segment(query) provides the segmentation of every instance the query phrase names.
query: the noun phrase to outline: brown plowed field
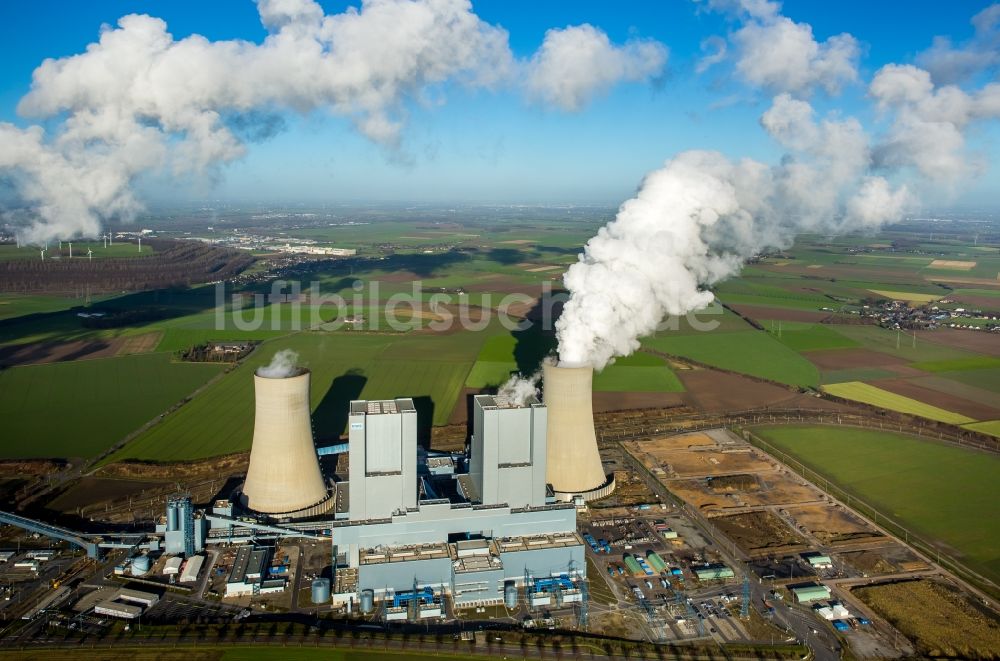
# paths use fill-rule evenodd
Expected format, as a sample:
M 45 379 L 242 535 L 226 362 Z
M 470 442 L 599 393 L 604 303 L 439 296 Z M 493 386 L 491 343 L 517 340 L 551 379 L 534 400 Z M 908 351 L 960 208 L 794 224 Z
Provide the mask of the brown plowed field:
M 686 404 L 685 393 L 643 392 L 594 392 L 592 398 L 594 413 L 620 410 L 654 408 L 666 408 Z
M 753 408 L 778 406 L 792 408 L 798 407 L 814 409 L 847 410 L 848 406 L 798 393 L 782 386 L 769 384 L 739 375 L 708 369 L 696 369 L 694 370 L 679 370 L 675 372 L 687 391 L 682 397 L 689 406 L 707 412 L 729 412 Z
M 917 385 L 932 390 L 949 394 L 967 400 L 993 407 L 998 405 L 998 396 L 996 392 L 972 386 L 945 377 L 927 376 L 909 380 Z
M 730 305 L 730 307 L 742 315 L 759 321 L 764 320 L 798 321 L 805 322 L 817 322 L 828 317 L 831 313 L 817 310 L 815 311 L 751 305 Z
M 8 366 L 25 365 L 110 357 L 116 356 L 126 340 L 120 338 L 108 340 L 98 340 L 63 342 L 53 342 L 0 346 L 0 366 Z
M 966 349 L 992 356 L 1000 357 L 1000 334 L 981 331 L 958 330 L 949 328 L 930 331 L 917 331 L 918 339 L 957 348 Z
M 1000 418 L 1000 407 L 988 405 L 966 399 L 947 393 L 923 387 L 907 379 L 876 380 L 872 385 L 934 406 L 979 420 L 990 420 Z
M 801 354 L 819 368 L 825 370 L 834 370 L 864 367 L 882 367 L 905 366 L 906 360 L 892 355 L 866 349 L 829 349 L 805 352 Z

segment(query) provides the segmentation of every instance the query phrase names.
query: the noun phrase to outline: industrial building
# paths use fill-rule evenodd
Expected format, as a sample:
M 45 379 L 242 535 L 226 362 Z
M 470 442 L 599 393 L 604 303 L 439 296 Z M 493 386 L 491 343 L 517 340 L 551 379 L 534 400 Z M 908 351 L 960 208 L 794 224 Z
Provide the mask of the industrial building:
M 95 605 L 94 612 L 99 615 L 104 615 L 126 619 L 134 619 L 139 617 L 142 613 L 142 608 L 138 606 L 130 604 L 113 601 L 104 601 Z
M 269 578 L 267 573 L 270 554 L 269 550 L 265 548 L 256 548 L 250 545 L 246 545 L 239 548 L 231 570 L 226 583 L 226 597 L 233 597 L 280 592 L 285 589 L 286 582 L 285 578 Z
M 338 558 L 337 566 L 356 575 L 356 586 L 333 596 L 334 600 L 350 600 L 363 591 L 398 603 L 397 593 L 415 594 L 426 587 L 436 594 L 449 593 L 457 605 L 496 603 L 503 601 L 505 584 L 533 585 L 535 578 L 585 575 L 582 540 L 576 535 L 576 507 L 547 498 L 545 478 L 546 407 L 533 397 L 521 405 L 495 396 L 479 396 L 474 399 L 474 427 L 469 457 L 454 457 L 449 461 L 435 461 L 425 456 L 419 461 L 415 439 L 416 413 L 411 399 L 351 402 L 349 455 L 350 481 L 345 517 L 331 523 L 331 532 Z M 426 602 L 417 610 L 425 616 L 435 608 Z M 455 471 L 456 466 L 468 466 L 468 472 Z
M 194 510 L 189 495 L 171 496 L 153 538 L 134 547 L 168 554 L 161 573 L 188 583 L 196 581 L 202 567 L 204 548 L 212 544 L 241 544 L 225 584 L 227 598 L 284 590 L 287 579 L 268 576 L 268 550 L 255 545 L 261 539 L 298 538 L 330 541 L 333 567 L 329 601 L 368 612 L 381 601 L 385 619 L 439 617 L 445 594 L 459 607 L 524 600 L 533 607 L 586 602 L 584 543 L 576 531 L 576 499 L 610 491 L 597 450 L 590 407 L 591 369 L 547 369 L 549 404 L 532 397 L 523 402 L 486 394 L 474 398 L 473 429 L 467 453 L 436 453 L 417 447 L 417 409 L 410 398 L 349 402 L 347 442 L 321 448 L 315 446 L 311 427 L 309 371 L 299 369 L 283 376 L 254 374 L 256 410 L 249 468 L 243 484 L 207 511 Z M 347 474 L 323 475 L 320 455 L 347 453 Z M 149 555 L 136 556 L 136 576 L 146 572 Z
M 798 603 L 808 603 L 813 601 L 828 600 L 831 595 L 831 591 L 828 586 L 821 584 L 809 584 L 807 585 L 797 586 L 790 589 Z
M 201 513 L 196 513 L 193 508 L 191 499 L 189 495 L 180 494 L 169 498 L 167 502 L 166 516 L 161 519 L 157 526 L 157 532 L 164 535 L 164 551 L 168 554 L 188 557 L 193 555 L 204 548 L 204 539 L 207 528 L 207 523 Z

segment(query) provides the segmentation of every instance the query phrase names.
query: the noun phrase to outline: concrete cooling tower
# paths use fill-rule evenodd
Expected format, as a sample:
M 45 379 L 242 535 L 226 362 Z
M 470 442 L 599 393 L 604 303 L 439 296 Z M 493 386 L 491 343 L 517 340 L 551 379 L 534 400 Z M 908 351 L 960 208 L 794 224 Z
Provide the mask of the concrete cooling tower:
M 614 482 L 605 476 L 598 449 L 592 413 L 592 388 L 593 370 L 589 367 L 566 367 L 545 363 L 543 370 L 544 401 L 548 410 L 546 468 L 546 480 L 553 488 L 557 499 L 568 501 L 579 495 L 586 500 L 593 500 L 610 494 L 614 489 Z
M 330 509 L 333 504 L 321 473 L 313 440 L 310 415 L 310 374 L 308 370 L 297 369 L 288 376 L 270 378 L 254 374 L 256 408 L 253 439 L 248 472 L 242 490 L 241 504 L 251 511 L 290 518 L 303 518 L 320 514 Z

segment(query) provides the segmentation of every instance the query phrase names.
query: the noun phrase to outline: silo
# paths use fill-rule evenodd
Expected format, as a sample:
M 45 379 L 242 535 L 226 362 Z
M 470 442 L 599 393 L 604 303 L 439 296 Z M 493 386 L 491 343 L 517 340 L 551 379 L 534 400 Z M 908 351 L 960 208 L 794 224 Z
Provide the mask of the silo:
M 131 564 L 133 576 L 141 576 L 147 573 L 150 569 L 150 559 L 148 555 L 139 555 L 134 558 Z
M 360 609 L 363 614 L 371 614 L 374 610 L 374 592 L 370 589 L 365 589 L 360 594 Z
M 548 411 L 547 430 L 546 479 L 561 500 L 571 500 L 576 493 L 589 498 L 603 497 L 612 491 L 604 473 L 597 444 L 592 408 L 592 386 L 593 370 L 589 367 L 566 367 L 548 363 L 543 366 L 544 401 Z
M 518 593 L 516 585 L 514 582 L 509 582 L 505 585 L 504 596 L 505 606 L 509 609 L 516 609 L 518 604 Z
M 321 473 L 312 435 L 310 412 L 310 372 L 299 368 L 289 376 L 269 378 L 254 374 L 256 406 L 253 437 L 249 468 L 242 490 L 244 506 L 253 511 L 269 514 L 288 514 L 309 508 L 327 499 L 327 490 Z
M 177 509 L 172 503 L 168 503 L 166 512 L 167 516 L 167 531 L 174 531 L 178 530 L 179 524 L 179 518 Z
M 312 602 L 316 604 L 327 603 L 331 602 L 331 586 L 330 579 L 324 578 L 318 578 L 313 580 L 311 586 L 311 596 Z

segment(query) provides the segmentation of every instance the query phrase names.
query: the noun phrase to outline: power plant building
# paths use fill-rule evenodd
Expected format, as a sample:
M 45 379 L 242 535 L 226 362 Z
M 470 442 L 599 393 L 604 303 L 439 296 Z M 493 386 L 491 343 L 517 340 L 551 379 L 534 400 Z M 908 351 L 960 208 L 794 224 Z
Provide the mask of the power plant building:
M 350 403 L 349 430 L 349 478 L 350 518 L 354 520 L 380 519 L 417 506 L 417 416 L 412 399 L 403 399 L 372 401 L 354 401 Z
M 401 590 L 412 591 L 414 585 L 450 593 L 457 604 L 502 602 L 505 581 L 525 582 L 525 576 L 584 575 L 583 541 L 576 535 L 576 510 L 571 504 L 546 503 L 545 465 L 546 407 L 533 398 L 521 405 L 491 396 L 475 397 L 474 430 L 469 457 L 426 457 L 419 461 L 416 439 L 416 412 L 411 399 L 351 402 L 349 457 L 349 498 L 347 519 L 332 522 L 331 533 L 341 566 L 357 572 L 356 594 L 368 590 L 385 599 Z M 468 472 L 455 472 L 455 463 L 468 465 Z
M 471 439 L 470 476 L 484 504 L 506 504 L 515 507 L 545 505 L 547 408 L 534 397 L 521 406 L 499 396 L 479 395 L 474 398 L 474 431 Z
M 349 402 L 347 444 L 315 449 L 309 421 L 308 371 L 281 378 L 254 376 L 257 407 L 250 465 L 243 487 L 202 515 L 209 526 L 204 543 L 250 542 L 269 535 L 331 538 L 334 561 L 331 601 L 358 605 L 362 596 L 386 602 L 386 618 L 431 617 L 442 611 L 440 597 L 448 593 L 458 607 L 503 602 L 512 585 L 524 586 L 528 595 L 555 590 L 561 602 L 579 600 L 579 583 L 586 575 L 583 540 L 577 534 L 575 504 L 554 498 L 545 477 L 552 467 L 547 445 L 552 426 L 549 408 L 532 396 L 525 403 L 487 395 L 474 397 L 473 428 L 468 453 L 435 453 L 418 446 L 418 413 L 411 398 Z M 226 586 L 226 596 L 261 593 L 284 586 L 267 578 L 264 556 L 249 544 L 239 550 Z M 318 455 L 347 453 L 347 479 L 337 482 L 321 473 Z M 167 546 L 172 549 L 185 536 L 171 532 L 170 506 L 163 533 L 170 535 Z M 176 510 L 178 532 L 184 528 L 186 506 Z M 185 540 L 183 554 L 192 555 L 200 550 L 197 535 L 191 554 Z

